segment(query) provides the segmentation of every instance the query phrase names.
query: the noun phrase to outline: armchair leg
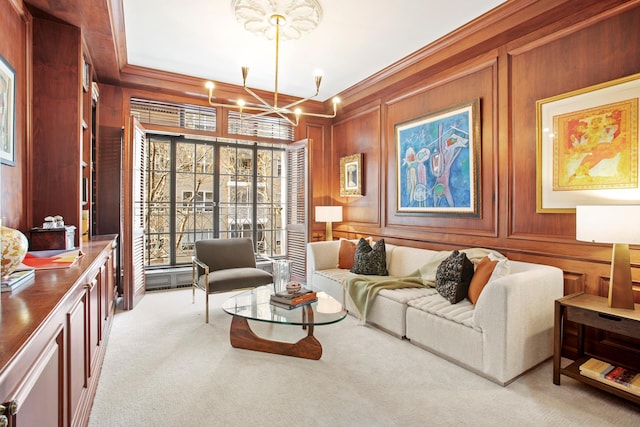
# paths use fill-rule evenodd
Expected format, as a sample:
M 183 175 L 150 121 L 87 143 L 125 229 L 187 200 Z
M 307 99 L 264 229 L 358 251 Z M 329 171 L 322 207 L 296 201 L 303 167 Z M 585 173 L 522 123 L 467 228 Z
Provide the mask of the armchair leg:
M 206 323 L 209 323 L 209 295 L 207 292 L 206 297 L 206 313 L 205 317 L 206 319 Z
M 192 304 L 196 303 L 195 302 L 195 285 L 196 284 L 192 283 Z

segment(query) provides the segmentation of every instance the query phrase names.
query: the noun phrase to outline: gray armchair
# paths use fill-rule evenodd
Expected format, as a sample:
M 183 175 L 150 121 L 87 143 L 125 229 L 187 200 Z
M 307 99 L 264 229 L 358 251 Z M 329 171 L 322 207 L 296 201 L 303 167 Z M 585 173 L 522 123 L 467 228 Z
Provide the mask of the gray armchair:
M 209 323 L 209 294 L 259 286 L 273 283 L 272 275 L 266 271 L 256 268 L 256 263 L 252 240 L 248 238 L 232 238 L 228 239 L 211 239 L 196 241 L 195 246 L 195 251 L 192 261 L 192 302 L 195 303 L 195 289 L 198 288 L 206 292 L 206 323 Z

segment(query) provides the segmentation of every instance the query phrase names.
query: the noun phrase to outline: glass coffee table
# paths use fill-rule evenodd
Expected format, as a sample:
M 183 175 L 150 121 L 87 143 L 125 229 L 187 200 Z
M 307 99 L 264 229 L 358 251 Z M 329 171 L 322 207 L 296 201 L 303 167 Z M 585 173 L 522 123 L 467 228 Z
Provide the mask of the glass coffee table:
M 270 303 L 270 297 L 274 292 L 274 286 L 270 284 L 239 293 L 227 300 L 222 307 L 225 312 L 233 316 L 230 331 L 230 343 L 235 348 L 239 348 L 317 360 L 322 356 L 322 347 L 319 341 L 313 335 L 314 327 L 338 322 L 344 319 L 347 313 L 342 304 L 324 292 L 317 292 L 319 301 L 292 309 L 281 308 Z M 276 324 L 300 326 L 307 331 L 307 336 L 294 343 L 275 341 L 259 337 L 251 330 L 248 320 L 258 321 Z

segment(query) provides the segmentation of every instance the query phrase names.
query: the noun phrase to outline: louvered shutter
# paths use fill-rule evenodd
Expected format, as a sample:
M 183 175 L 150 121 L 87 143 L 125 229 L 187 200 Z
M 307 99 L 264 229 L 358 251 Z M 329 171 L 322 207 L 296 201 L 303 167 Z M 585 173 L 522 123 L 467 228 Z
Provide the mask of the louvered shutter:
M 124 211 L 123 250 L 125 275 L 125 281 L 123 288 L 124 297 L 123 302 L 124 310 L 133 308 L 138 298 L 144 294 L 145 290 L 144 260 L 145 240 L 145 209 L 144 204 L 146 199 L 145 182 L 146 152 L 146 132 L 135 117 L 131 116 L 130 126 L 125 154 L 124 180 Z
M 287 258 L 292 262 L 292 279 L 302 281 L 306 280 L 306 246 L 308 239 L 308 185 L 308 168 L 307 141 L 303 140 L 287 147 L 287 169 L 287 223 L 286 228 L 287 232 L 286 249 Z

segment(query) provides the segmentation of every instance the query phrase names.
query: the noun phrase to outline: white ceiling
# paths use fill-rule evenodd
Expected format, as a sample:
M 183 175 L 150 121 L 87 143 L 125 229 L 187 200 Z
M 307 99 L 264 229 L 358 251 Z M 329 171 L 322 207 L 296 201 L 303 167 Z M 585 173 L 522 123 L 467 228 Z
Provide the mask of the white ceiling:
M 326 100 L 425 46 L 504 2 L 497 0 L 319 0 L 323 11 L 322 19 L 316 29 L 297 40 L 280 41 L 279 78 L 279 93 L 302 97 L 310 96 L 314 91 L 313 72 L 320 69 L 324 74 L 318 100 Z M 123 0 L 126 36 L 127 60 L 129 64 L 239 85 L 243 84 L 240 67 L 247 64 L 250 68 L 247 86 L 273 92 L 275 85 L 275 42 L 260 38 L 246 31 L 236 20 L 231 8 L 232 0 Z

